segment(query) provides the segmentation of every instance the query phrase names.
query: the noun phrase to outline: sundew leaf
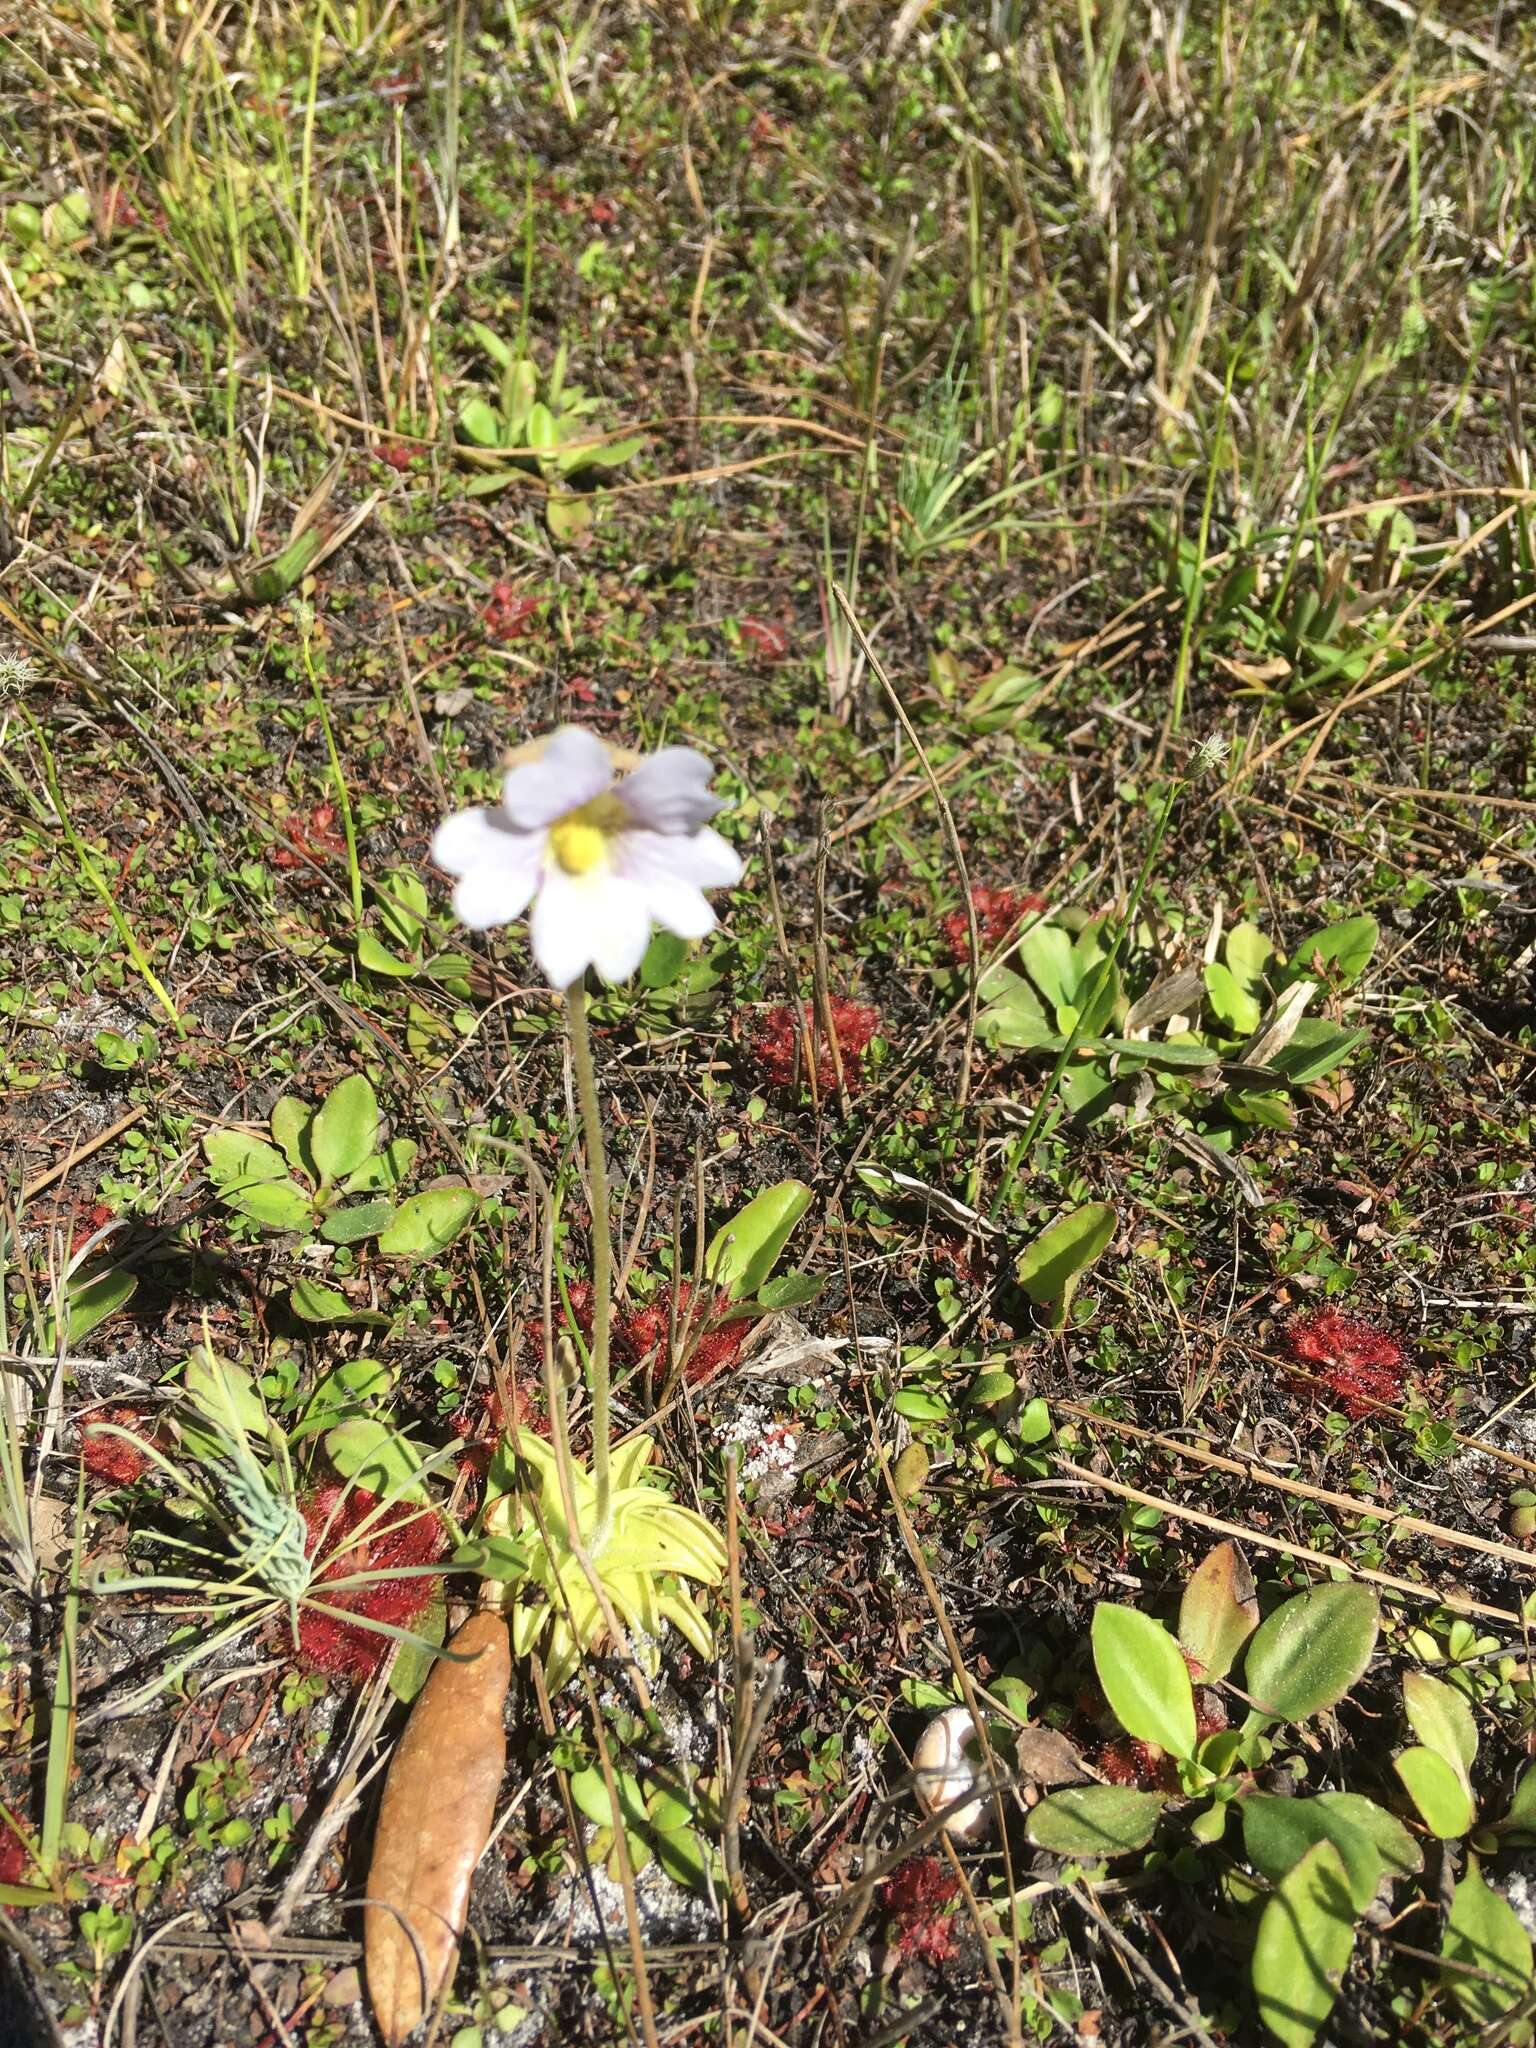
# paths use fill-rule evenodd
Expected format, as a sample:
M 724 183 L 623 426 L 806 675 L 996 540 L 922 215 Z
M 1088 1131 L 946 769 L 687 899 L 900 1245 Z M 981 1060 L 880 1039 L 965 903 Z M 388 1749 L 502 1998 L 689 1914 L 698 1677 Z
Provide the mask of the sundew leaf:
M 1095 1608 L 1091 1632 L 1095 1669 L 1111 1709 L 1129 1734 L 1181 1758 L 1193 1757 L 1196 1738 L 1196 1720 L 1191 1681 L 1177 1642 L 1159 1623 L 1135 1609 L 1105 1603 Z
M 1335 1844 L 1325 1839 L 1309 1850 L 1278 1885 L 1261 1914 L 1251 1967 L 1252 1980 L 1261 2019 L 1283 2048 L 1310 2048 L 1332 2009 L 1355 1942 L 1356 1922 L 1345 1865 Z
M 1245 1663 L 1245 1688 L 1263 1712 L 1285 1721 L 1301 1721 L 1340 1701 L 1364 1672 L 1373 1654 L 1379 1629 L 1379 1609 L 1374 1595 L 1365 1587 L 1352 1582 L 1323 1584 L 1285 1602 L 1265 1621 L 1251 1641 Z

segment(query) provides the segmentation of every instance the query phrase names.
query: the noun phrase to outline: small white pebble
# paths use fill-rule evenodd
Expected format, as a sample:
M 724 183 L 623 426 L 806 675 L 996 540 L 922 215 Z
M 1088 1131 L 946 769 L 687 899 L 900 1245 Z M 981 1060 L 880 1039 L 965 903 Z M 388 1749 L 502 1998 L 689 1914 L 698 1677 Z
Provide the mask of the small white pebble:
M 914 1785 L 920 1803 L 932 1814 L 973 1788 L 983 1767 L 971 1712 L 961 1705 L 940 1712 L 923 1730 L 913 1754 Z M 945 1831 L 962 1838 L 974 1834 L 987 1814 L 987 1802 L 978 1799 L 952 1813 L 944 1823 Z

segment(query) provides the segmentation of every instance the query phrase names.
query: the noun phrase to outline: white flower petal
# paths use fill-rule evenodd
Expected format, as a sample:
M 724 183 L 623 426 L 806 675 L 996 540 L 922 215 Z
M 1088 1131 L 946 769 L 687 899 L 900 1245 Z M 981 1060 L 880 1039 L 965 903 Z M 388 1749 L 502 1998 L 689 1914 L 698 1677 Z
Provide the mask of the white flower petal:
M 636 830 L 623 832 L 615 841 L 615 865 L 623 876 L 649 886 L 652 882 L 680 883 L 696 889 L 734 886 L 742 878 L 743 863 L 732 847 L 715 831 L 707 827 L 685 835 Z
M 439 867 L 456 876 L 466 874 L 476 865 L 496 860 L 501 846 L 510 836 L 505 827 L 498 831 L 491 810 L 479 808 L 456 813 L 438 826 L 431 844 L 431 858 Z
M 553 986 L 564 989 L 579 979 L 592 964 L 609 983 L 622 982 L 637 970 L 650 939 L 651 923 L 644 890 L 603 867 L 575 877 L 552 865 L 546 872 L 531 918 L 531 943 L 536 961 Z
M 593 963 L 604 980 L 611 985 L 625 981 L 637 971 L 651 938 L 652 922 L 645 891 L 611 873 L 591 887 L 591 901 L 586 908 Z
M 714 929 L 716 920 L 714 911 L 700 890 L 683 883 L 657 879 L 640 886 L 651 920 L 684 939 L 701 939 Z
M 541 868 L 541 836 L 500 834 L 516 850 L 515 856 L 477 862 L 457 881 L 452 898 L 455 916 L 470 929 L 484 930 L 513 921 L 524 913 L 538 886 Z
M 537 758 L 508 771 L 503 784 L 502 809 L 513 825 L 524 830 L 545 827 L 570 810 L 583 805 L 606 790 L 613 781 L 614 769 L 607 750 L 596 736 L 582 727 L 566 726 L 552 735 Z
M 693 749 L 669 746 L 647 759 L 620 783 L 617 792 L 641 827 L 664 834 L 691 832 L 707 822 L 721 807 L 723 801 L 708 790 L 714 768 L 705 756 Z

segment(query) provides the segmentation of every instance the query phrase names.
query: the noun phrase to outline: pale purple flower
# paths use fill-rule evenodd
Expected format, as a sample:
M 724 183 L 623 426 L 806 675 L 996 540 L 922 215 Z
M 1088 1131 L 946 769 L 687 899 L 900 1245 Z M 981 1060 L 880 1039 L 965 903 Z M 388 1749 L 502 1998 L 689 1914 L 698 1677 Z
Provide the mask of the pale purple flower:
M 530 934 L 534 958 L 553 986 L 566 989 L 594 966 L 608 983 L 622 982 L 638 968 L 656 924 L 688 940 L 706 936 L 716 919 L 703 891 L 740 881 L 743 863 L 724 839 L 707 825 L 723 801 L 710 793 L 711 763 L 689 747 L 665 747 L 618 780 L 615 763 L 603 741 L 581 727 L 567 726 L 555 732 L 536 755 L 507 772 L 498 806 L 460 812 L 439 826 L 432 843 L 432 859 L 456 878 L 453 911 L 469 928 L 484 930 L 513 921 L 531 907 Z

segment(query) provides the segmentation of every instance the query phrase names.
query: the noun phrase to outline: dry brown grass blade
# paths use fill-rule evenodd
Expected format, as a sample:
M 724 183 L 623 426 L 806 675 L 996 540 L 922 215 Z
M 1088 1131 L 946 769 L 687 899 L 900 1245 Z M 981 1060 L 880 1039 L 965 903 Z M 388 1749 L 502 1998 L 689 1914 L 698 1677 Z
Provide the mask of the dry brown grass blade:
M 1154 1508 L 1173 1521 L 1180 1521 L 1270 1552 L 1290 1556 L 1328 1572 L 1341 1571 L 1358 1581 L 1463 1615 L 1474 1616 L 1502 1623 L 1523 1634 L 1525 1623 L 1520 1615 L 1450 1591 L 1444 1591 L 1359 1565 L 1347 1558 L 1318 1551 L 1292 1539 L 1273 1536 L 1236 1522 L 1213 1516 L 1174 1500 L 1154 1494 L 1092 1471 L 1059 1455 L 1051 1461 L 1058 1471 L 1090 1488 L 1139 1505 Z
M 502 1711 L 512 1672 L 508 1628 L 500 1614 L 486 1610 L 472 1615 L 448 1646 L 455 1655 L 437 1662 L 416 1702 L 387 1777 L 374 1839 L 365 1900 L 364 1943 L 368 1996 L 384 2042 L 395 2048 L 432 2009 L 453 1969 L 465 1921 L 471 1879 L 489 1838 L 507 1757 Z
M 1271 1470 L 1254 1461 L 1225 1456 L 1193 1442 L 1176 1439 L 1098 1413 L 1078 1403 L 1063 1401 L 1055 1405 L 1091 1425 L 1150 1444 L 1176 1458 L 1191 1461 L 1259 1486 L 1305 1499 L 1358 1519 L 1379 1523 L 1387 1530 L 1424 1539 L 1443 1546 L 1474 1551 L 1526 1572 L 1536 1571 L 1536 1555 L 1499 1540 L 1483 1537 L 1430 1521 L 1368 1497 L 1343 1495 Z

